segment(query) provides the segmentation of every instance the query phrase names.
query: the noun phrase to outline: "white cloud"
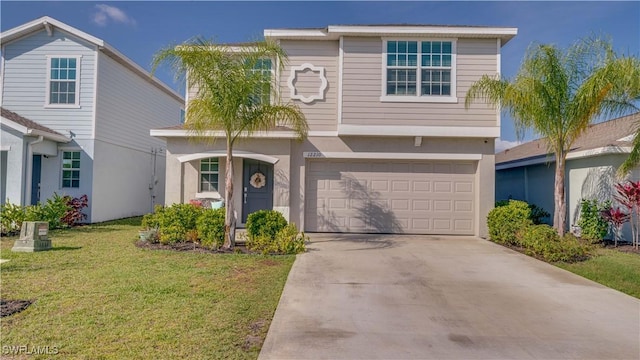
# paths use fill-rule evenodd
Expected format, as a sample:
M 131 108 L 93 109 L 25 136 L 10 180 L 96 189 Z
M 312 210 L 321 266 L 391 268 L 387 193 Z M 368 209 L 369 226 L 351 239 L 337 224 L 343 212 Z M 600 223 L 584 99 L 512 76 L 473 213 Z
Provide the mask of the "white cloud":
M 499 139 L 496 139 L 495 144 L 495 152 L 497 153 L 502 151 L 516 146 L 521 144 L 521 142 L 517 141 L 511 141 Z
M 135 25 L 136 23 L 134 19 L 128 16 L 125 12 L 120 9 L 116 7 L 103 4 L 99 4 L 95 6 L 97 10 L 93 17 L 93 22 L 100 26 L 106 26 L 109 21 L 116 23 L 119 23 L 131 25 Z

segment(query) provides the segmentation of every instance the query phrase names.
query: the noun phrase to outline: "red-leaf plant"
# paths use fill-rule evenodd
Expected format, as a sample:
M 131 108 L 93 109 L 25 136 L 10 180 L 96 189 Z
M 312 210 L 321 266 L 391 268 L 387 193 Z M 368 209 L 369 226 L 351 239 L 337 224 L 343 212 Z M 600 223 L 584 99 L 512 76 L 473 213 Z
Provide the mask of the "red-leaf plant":
M 618 241 L 621 236 L 622 226 L 630 220 L 630 214 L 624 212 L 619 208 L 609 208 L 609 209 L 601 211 L 600 215 L 614 228 L 614 246 L 617 247 Z
M 69 208 L 63 216 L 62 221 L 69 226 L 72 226 L 81 221 L 86 219 L 87 215 L 82 212 L 82 209 L 88 207 L 88 198 L 86 194 L 78 198 L 73 198 L 70 196 L 66 196 L 67 204 Z
M 623 183 L 614 184 L 617 194 L 614 199 L 627 209 L 630 217 L 632 228 L 632 241 L 635 248 L 638 248 L 640 243 L 638 231 L 640 226 L 640 181 L 635 182 L 631 181 L 627 181 Z

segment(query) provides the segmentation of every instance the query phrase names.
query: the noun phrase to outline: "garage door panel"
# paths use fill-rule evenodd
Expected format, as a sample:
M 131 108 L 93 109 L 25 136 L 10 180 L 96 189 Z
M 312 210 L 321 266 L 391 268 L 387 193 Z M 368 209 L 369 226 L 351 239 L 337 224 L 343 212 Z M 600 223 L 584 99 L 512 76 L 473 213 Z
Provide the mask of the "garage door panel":
M 440 162 L 436 161 L 397 161 L 392 163 L 384 161 L 344 161 L 310 160 L 307 169 L 306 218 L 305 227 L 307 231 L 416 233 L 421 234 L 473 234 L 475 221 L 474 201 L 475 197 L 475 171 L 477 167 L 474 163 Z

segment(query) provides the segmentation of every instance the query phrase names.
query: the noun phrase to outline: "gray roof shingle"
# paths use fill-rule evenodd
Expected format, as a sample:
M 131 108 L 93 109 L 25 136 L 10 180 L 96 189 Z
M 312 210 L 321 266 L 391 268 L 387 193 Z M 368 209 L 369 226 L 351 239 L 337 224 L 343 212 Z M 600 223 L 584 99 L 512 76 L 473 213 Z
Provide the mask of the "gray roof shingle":
M 610 146 L 628 146 L 632 143 L 628 139 L 620 140 L 636 133 L 640 125 L 640 112 L 639 112 L 612 120 L 590 125 L 585 131 L 574 143 L 569 153 L 574 152 Z M 505 164 L 530 159 L 544 157 L 549 153 L 544 139 L 537 139 L 503 151 L 496 154 L 495 160 L 496 164 Z
M 13 122 L 23 126 L 28 129 L 32 129 L 37 130 L 59 136 L 65 136 L 45 126 L 39 124 L 20 115 L 5 108 L 0 107 L 1 116 Z

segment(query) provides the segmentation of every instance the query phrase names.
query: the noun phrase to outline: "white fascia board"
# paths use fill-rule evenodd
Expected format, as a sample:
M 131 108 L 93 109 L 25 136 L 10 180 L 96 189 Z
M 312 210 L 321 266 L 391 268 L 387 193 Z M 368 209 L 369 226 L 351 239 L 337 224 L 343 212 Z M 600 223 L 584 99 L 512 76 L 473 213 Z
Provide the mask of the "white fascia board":
M 24 135 L 28 134 L 28 128 L 22 125 L 8 119 L 4 117 L 0 117 L 0 124 L 4 125 L 10 128 L 19 132 Z
M 54 134 L 46 131 L 42 131 L 37 129 L 32 129 L 22 125 L 3 117 L 0 117 L 0 123 L 10 128 L 15 130 L 24 135 L 29 136 L 42 136 L 47 139 L 58 142 L 62 142 L 66 143 L 70 141 L 70 140 L 67 136 Z
M 282 39 L 327 39 L 328 35 L 326 31 L 319 29 L 265 29 L 263 33 L 265 38 Z
M 43 131 L 42 131 L 35 129 L 29 129 L 29 130 L 26 135 L 35 136 L 42 136 L 45 138 L 56 142 L 67 143 L 71 141 L 71 139 L 67 137 L 62 135 L 58 135 Z
M 352 125 L 338 124 L 338 136 L 358 135 L 363 136 L 414 136 L 437 137 L 465 137 L 496 138 L 500 136 L 500 127 L 496 126 L 486 127 L 463 127 L 441 126 L 399 126 L 380 125 L 376 126 L 368 125 Z
M 216 157 L 226 157 L 226 150 L 214 150 L 205 152 L 182 155 L 177 157 L 177 160 L 182 163 L 195 160 L 199 160 L 207 158 Z M 272 156 L 245 151 L 233 150 L 232 155 L 239 158 L 247 158 L 267 162 L 272 164 L 276 164 L 279 160 L 278 158 Z
M 623 154 L 631 153 L 632 147 L 624 146 L 623 147 L 617 146 L 608 146 L 580 151 L 571 152 L 567 155 L 566 160 L 570 160 L 594 157 L 602 155 Z M 555 154 L 550 154 L 547 156 L 542 156 L 531 159 L 521 159 L 523 160 L 502 164 L 495 164 L 496 170 L 501 170 L 519 167 L 542 164 L 551 163 L 555 162 Z
M 312 159 L 363 159 L 396 160 L 458 160 L 477 161 L 482 159 L 482 154 L 467 154 L 445 153 L 392 153 L 370 152 L 304 152 L 302 157 Z
M 299 137 L 294 131 L 269 131 L 267 132 L 255 132 L 250 135 L 242 134 L 238 137 L 245 138 L 267 138 L 290 139 L 295 139 Z M 150 129 L 150 136 L 155 137 L 171 138 L 172 137 L 193 137 L 195 136 L 193 132 L 189 130 L 179 129 Z M 208 137 L 221 138 L 225 138 L 226 136 L 225 132 L 221 131 L 208 131 L 202 136 Z
M 373 36 L 384 35 L 413 35 L 436 36 L 467 37 L 471 36 L 491 38 L 498 37 L 504 40 L 502 44 L 503 45 L 517 34 L 517 28 L 505 27 L 489 27 L 485 28 L 479 27 L 462 27 L 440 26 L 329 26 L 328 29 L 329 34 L 348 35 L 369 35 Z

